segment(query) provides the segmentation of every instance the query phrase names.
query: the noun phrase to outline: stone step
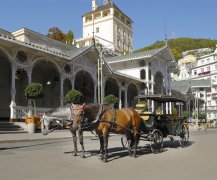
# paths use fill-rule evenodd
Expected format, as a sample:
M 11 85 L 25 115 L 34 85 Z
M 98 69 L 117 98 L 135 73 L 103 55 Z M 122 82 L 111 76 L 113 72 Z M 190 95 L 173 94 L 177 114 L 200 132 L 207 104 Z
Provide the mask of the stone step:
M 16 133 L 24 133 L 27 131 L 24 131 L 24 129 L 20 127 L 20 126 L 15 123 L 6 121 L 0 121 L 0 134 Z

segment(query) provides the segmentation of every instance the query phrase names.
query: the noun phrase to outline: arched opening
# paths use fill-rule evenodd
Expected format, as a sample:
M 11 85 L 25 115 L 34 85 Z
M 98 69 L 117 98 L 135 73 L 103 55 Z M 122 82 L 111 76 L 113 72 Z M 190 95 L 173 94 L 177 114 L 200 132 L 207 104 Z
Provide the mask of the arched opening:
M 138 91 L 137 88 L 134 84 L 130 84 L 128 87 L 127 100 L 128 98 L 127 102 L 128 100 L 128 106 L 131 107 L 135 107 L 136 103 L 137 105 L 137 100 L 134 98 L 138 95 Z
M 11 98 L 11 66 L 8 58 L 3 51 L 0 50 L 0 86 L 1 97 L 0 102 L 0 119 L 7 119 L 7 121 L 10 117 L 10 107 L 9 109 Z
M 94 84 L 90 74 L 88 72 L 84 71 L 79 71 L 81 72 L 77 73 L 75 80 L 74 89 L 78 90 L 82 93 L 86 103 L 93 103 L 94 101 Z
M 24 92 L 26 87 L 28 84 L 28 79 L 26 71 L 18 69 L 16 72 L 15 80 L 16 90 L 16 95 L 15 102 L 16 100 L 16 105 L 21 106 L 27 106 L 28 102 L 26 97 L 25 96 Z
M 112 78 L 111 78 L 107 79 L 107 80 L 105 84 L 105 96 L 112 94 L 113 95 L 119 98 L 119 89 L 118 84 L 116 80 Z
M 38 61 L 35 65 L 32 72 L 32 82 L 37 82 L 42 84 L 44 89 L 44 95 L 42 99 L 36 100 L 36 105 L 39 107 L 47 107 L 52 108 L 59 107 L 60 105 L 60 82 L 59 73 L 56 66 L 51 62 L 46 60 L 40 60 L 42 61 Z
M 154 94 L 163 94 L 163 80 L 164 82 L 163 76 L 161 72 L 157 72 L 155 75 L 154 82 Z M 155 109 L 161 106 L 160 103 L 156 102 L 154 104 Z
M 157 72 L 155 75 L 154 82 L 155 83 L 154 86 L 154 94 L 162 94 L 163 92 L 163 80 L 164 82 L 163 76 L 161 72 Z

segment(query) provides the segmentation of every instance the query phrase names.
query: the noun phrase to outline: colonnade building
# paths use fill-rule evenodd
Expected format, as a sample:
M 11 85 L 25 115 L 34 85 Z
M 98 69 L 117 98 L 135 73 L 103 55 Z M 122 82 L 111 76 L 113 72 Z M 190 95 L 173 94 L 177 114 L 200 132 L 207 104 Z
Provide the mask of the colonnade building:
M 24 95 L 24 90 L 28 84 L 35 82 L 42 83 L 44 90 L 44 95 L 41 99 L 36 100 L 37 112 L 45 112 L 57 107 L 64 106 L 64 96 L 70 90 L 75 89 L 81 91 L 87 103 L 101 103 L 105 96 L 112 94 L 119 98 L 119 107 L 133 107 L 137 103 L 136 96 L 142 94 L 171 94 L 171 90 L 170 86 L 171 78 L 170 74 L 177 66 L 176 62 L 167 46 L 161 48 L 139 53 L 131 53 L 127 55 L 110 56 L 104 53 L 103 49 L 97 48 L 95 43 L 80 48 L 51 39 L 46 36 L 26 28 L 22 28 L 14 32 L 8 32 L 0 28 L 0 91 L 1 95 L 0 106 L 0 119 L 22 119 L 24 116 L 24 111 L 28 111 L 28 101 Z M 171 111 L 171 105 L 167 104 L 166 112 Z M 148 103 L 153 110 L 155 108 L 153 102 Z M 100 68 L 101 75 L 98 73 Z M 101 94 L 97 92 L 101 91 Z
M 27 85 L 33 82 L 38 82 L 42 84 L 44 89 L 44 95 L 42 99 L 36 101 L 37 109 L 40 112 L 46 111 L 59 106 L 64 106 L 64 96 L 70 89 L 76 89 L 82 92 L 85 98 L 86 102 L 98 102 L 97 95 L 98 84 L 97 71 L 99 58 L 103 59 L 102 76 L 102 81 L 103 97 L 112 93 L 120 99 L 119 107 L 129 107 L 134 106 L 136 102 L 134 97 L 140 94 L 151 93 L 157 93 L 170 94 L 171 91 L 170 86 L 170 71 L 174 68 L 176 64 L 170 51 L 166 46 L 162 48 L 144 52 L 112 57 L 101 57 L 100 53 L 94 44 L 90 46 L 79 48 L 74 47 L 49 38 L 43 35 L 28 29 L 23 28 L 15 32 L 10 33 L 4 30 L 0 30 L 0 90 L 1 94 L 0 109 L 0 118 L 6 118 L 17 119 L 23 116 L 22 110 L 27 108 L 28 102 L 24 95 L 24 90 Z

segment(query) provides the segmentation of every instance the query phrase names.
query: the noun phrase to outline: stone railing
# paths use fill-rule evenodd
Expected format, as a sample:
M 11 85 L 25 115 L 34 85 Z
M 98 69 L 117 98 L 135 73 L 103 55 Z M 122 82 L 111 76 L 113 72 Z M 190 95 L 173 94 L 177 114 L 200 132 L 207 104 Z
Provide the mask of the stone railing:
M 35 108 L 31 107 L 23 106 L 14 106 L 13 108 L 14 116 L 11 118 L 15 119 L 20 120 L 26 119 L 25 118 L 28 114 L 29 112 L 33 112 L 32 114 L 36 115 L 37 117 L 40 114 L 42 114 L 48 111 L 52 110 L 52 108 L 46 108 L 36 107 L 36 110 L 35 114 L 34 111 Z

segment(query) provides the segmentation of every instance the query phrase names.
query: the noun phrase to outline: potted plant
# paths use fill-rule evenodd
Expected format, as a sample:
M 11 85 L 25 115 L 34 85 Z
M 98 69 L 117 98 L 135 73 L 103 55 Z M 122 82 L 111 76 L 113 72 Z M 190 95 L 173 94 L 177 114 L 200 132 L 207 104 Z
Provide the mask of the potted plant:
M 27 116 L 25 120 L 26 124 L 28 125 L 28 129 L 29 133 L 34 133 L 35 129 L 38 128 L 40 128 L 39 121 L 40 121 L 40 117 L 37 115 L 36 114 L 36 108 L 35 99 L 41 98 L 43 96 L 44 92 L 43 93 L 43 88 L 42 84 L 38 83 L 34 83 L 27 85 L 27 86 L 24 91 L 25 95 L 25 97 L 29 100 L 28 104 L 29 108 L 29 111 Z M 32 113 L 31 101 L 33 101 L 34 113 Z M 36 126 L 37 124 L 37 127 Z
M 105 97 L 103 103 L 105 104 L 109 104 L 107 105 L 112 104 L 113 104 L 115 108 L 116 107 L 117 107 L 119 99 L 117 99 L 119 98 L 111 94 L 109 95 L 108 95 Z

